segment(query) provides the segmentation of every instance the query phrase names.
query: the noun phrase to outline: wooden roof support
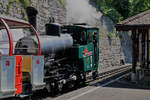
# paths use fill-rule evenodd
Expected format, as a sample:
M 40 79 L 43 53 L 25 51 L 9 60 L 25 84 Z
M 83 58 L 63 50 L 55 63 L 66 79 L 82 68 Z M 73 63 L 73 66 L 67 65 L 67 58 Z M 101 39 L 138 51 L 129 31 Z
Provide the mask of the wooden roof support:
M 139 56 L 139 33 L 138 29 L 134 28 L 136 29 L 132 29 L 132 37 L 131 35 L 132 41 L 132 69 L 135 74 L 136 72 L 137 63 L 139 59 L 138 60 Z
M 132 32 L 132 37 L 131 35 L 132 39 L 132 69 L 135 74 L 136 72 L 136 63 L 137 65 L 136 58 L 136 42 L 137 44 L 136 39 L 136 29 L 133 29 Z
M 147 38 L 147 67 L 149 70 L 150 66 L 150 29 L 148 29 Z
M 146 47 L 145 43 L 146 39 L 146 35 L 148 32 L 148 30 L 143 30 L 142 33 L 142 42 L 141 40 L 142 44 L 142 55 L 141 53 L 142 57 L 142 65 L 141 63 L 143 69 L 144 67 L 145 69 L 145 45 Z

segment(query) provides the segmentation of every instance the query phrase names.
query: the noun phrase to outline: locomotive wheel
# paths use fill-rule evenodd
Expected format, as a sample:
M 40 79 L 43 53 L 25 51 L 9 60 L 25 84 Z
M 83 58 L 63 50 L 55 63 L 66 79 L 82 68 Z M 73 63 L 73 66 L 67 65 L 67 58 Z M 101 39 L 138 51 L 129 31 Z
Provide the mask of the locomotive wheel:
M 98 76 L 98 71 L 96 71 L 92 73 L 92 78 L 95 80 Z

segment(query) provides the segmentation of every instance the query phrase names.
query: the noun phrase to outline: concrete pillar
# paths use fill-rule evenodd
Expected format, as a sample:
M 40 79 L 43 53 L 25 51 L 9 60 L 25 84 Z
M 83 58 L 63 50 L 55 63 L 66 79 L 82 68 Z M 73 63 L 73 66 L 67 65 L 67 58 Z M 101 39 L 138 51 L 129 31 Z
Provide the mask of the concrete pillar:
M 148 29 L 147 44 L 147 53 L 148 57 L 147 58 L 147 65 L 149 69 L 150 67 L 150 29 Z
M 131 80 L 132 82 L 136 82 L 137 78 L 136 80 L 136 73 L 132 72 L 131 75 Z
M 136 73 L 137 59 L 137 53 L 136 55 L 137 46 L 136 33 L 136 29 L 133 29 L 132 32 L 132 37 L 131 35 L 132 41 L 132 68 L 131 81 L 136 81 Z

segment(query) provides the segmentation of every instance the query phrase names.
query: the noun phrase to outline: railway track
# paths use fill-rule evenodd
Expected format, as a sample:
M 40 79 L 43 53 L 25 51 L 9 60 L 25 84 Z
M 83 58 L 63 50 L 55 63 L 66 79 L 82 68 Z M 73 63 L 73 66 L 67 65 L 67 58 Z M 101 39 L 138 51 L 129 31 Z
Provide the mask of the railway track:
M 121 67 L 114 69 L 104 72 L 98 74 L 98 76 L 95 81 L 94 79 L 93 81 L 92 77 L 90 77 L 89 81 L 86 82 L 89 84 L 93 84 L 101 81 L 108 80 L 111 78 L 115 78 L 125 74 L 131 72 L 132 65 L 130 64 L 126 64 L 128 65 L 124 65 Z
M 98 76 L 98 78 L 101 78 L 99 79 L 103 78 L 114 75 L 116 75 L 123 72 L 130 71 L 131 71 L 132 65 L 130 64 L 126 65 L 123 65 L 125 66 L 115 69 L 113 69 L 103 73 L 100 73 Z

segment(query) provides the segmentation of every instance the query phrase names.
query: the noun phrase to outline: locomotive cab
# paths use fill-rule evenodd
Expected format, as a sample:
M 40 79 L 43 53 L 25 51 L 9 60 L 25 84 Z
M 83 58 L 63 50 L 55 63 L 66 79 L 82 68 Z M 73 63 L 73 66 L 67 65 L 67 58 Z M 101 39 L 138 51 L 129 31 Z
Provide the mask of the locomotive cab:
M 67 25 L 69 26 L 64 26 L 64 30 L 68 30 L 66 31 L 71 34 L 73 38 L 74 42 L 73 46 L 71 50 L 72 54 L 71 52 L 72 61 L 78 62 L 76 64 L 76 65 L 84 74 L 85 72 L 85 76 L 89 76 L 89 73 L 92 73 L 93 78 L 97 78 L 96 77 L 98 73 L 97 71 L 98 69 L 99 53 L 99 33 L 98 28 L 86 25 Z

